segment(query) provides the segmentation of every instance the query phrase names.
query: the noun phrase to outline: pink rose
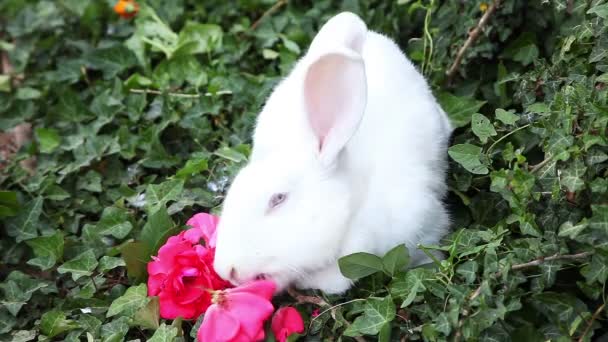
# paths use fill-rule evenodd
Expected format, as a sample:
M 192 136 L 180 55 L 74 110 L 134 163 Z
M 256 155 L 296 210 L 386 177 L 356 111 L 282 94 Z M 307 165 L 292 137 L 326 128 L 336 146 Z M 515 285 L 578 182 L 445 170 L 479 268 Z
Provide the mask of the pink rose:
M 199 229 L 195 231 L 200 232 L 200 236 L 198 237 L 199 241 L 201 237 L 205 240 L 206 247 L 211 248 L 215 248 L 216 244 L 217 235 L 216 228 L 219 222 L 219 217 L 209 214 L 203 213 L 196 214 L 185 223 L 189 226 Z
M 277 341 L 281 342 L 285 342 L 290 335 L 294 333 L 298 333 L 299 334 L 304 332 L 304 325 L 303 320 L 299 312 L 295 308 L 291 307 L 283 307 L 277 310 L 272 319 L 271 326 L 273 332 Z
M 149 276 L 148 281 L 148 296 L 159 296 L 161 318 L 174 319 L 180 316 L 185 319 L 195 319 L 207 309 L 211 303 L 211 291 L 230 287 L 230 284 L 219 277 L 213 268 L 214 251 L 199 244 L 201 238 L 205 238 L 210 230 L 204 231 L 199 228 L 192 228 L 168 239 L 166 243 L 159 249 L 158 254 L 147 266 Z
M 246 342 L 264 340 L 264 321 L 270 317 L 274 309 L 271 299 L 277 286 L 272 282 L 265 280 L 259 280 L 238 287 L 216 292 L 213 296 L 213 303 L 206 312 L 197 336 L 199 342 Z

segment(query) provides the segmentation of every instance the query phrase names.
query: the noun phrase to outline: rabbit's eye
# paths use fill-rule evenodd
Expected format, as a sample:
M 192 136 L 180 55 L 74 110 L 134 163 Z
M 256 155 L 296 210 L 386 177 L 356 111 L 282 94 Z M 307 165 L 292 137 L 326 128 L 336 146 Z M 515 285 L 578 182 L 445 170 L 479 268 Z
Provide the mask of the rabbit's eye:
M 269 203 L 269 208 L 271 209 L 275 208 L 281 204 L 286 200 L 287 196 L 287 194 L 285 193 L 276 193 L 271 196 Z

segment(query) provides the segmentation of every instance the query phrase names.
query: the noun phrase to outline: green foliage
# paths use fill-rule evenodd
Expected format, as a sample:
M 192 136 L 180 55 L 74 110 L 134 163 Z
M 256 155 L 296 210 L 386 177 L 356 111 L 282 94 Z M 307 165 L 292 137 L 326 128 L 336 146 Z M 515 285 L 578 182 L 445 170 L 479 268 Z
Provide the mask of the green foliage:
M 118 18 L 112 10 L 113 1 L 68 0 L 0 1 L 0 51 L 11 66 L 0 75 L 0 132 L 26 121 L 34 126 L 32 139 L 0 166 L 0 340 L 15 341 L 116 341 L 129 340 L 188 341 L 194 337 L 198 322 L 160 320 L 158 298 L 146 297 L 146 264 L 168 237 L 179 232 L 193 212 L 218 212 L 225 190 L 236 171 L 247 161 L 255 117 L 273 86 L 285 75 L 304 52 L 320 25 L 339 10 L 351 10 L 361 15 L 371 28 L 394 38 L 427 78 L 456 130 L 449 150 L 448 199 L 454 229 L 438 246 L 420 246 L 430 255 L 444 254 L 429 265 L 408 269 L 410 252 L 402 245 L 381 256 L 359 253 L 340 259 L 340 269 L 358 285 L 341 296 L 325 296 L 320 316 L 310 318 L 313 304 L 296 304 L 292 298 L 278 297 L 276 305 L 296 305 L 305 317 L 307 330 L 298 341 L 347 341 L 358 336 L 381 341 L 415 340 L 438 341 L 588 341 L 606 339 L 606 283 L 608 276 L 608 4 L 604 1 L 505 1 L 489 19 L 478 39 L 468 47 L 450 83 L 445 74 L 490 1 L 366 0 L 283 2 L 265 16 L 273 1 L 139 1 L 142 9 L 132 21 Z M 28 157 L 36 160 L 32 174 L 25 166 Z

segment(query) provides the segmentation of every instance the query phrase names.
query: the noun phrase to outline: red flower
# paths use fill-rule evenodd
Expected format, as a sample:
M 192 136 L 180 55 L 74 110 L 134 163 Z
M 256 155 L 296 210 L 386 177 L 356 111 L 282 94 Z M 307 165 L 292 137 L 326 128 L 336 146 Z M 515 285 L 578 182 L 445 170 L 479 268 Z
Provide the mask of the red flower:
M 165 245 L 160 248 L 157 256 L 147 265 L 149 277 L 148 282 L 148 296 L 159 296 L 161 318 L 172 319 L 179 317 L 186 319 L 193 319 L 204 313 L 211 303 L 211 291 L 226 288 L 231 285 L 219 277 L 213 268 L 214 250 L 203 246 L 199 244 L 200 240 L 208 235 L 199 228 L 192 228 L 168 239 Z
M 285 342 L 290 335 L 294 333 L 298 333 L 299 334 L 304 332 L 304 324 L 301 316 L 295 308 L 291 307 L 282 307 L 275 313 L 272 319 L 271 326 L 273 332 L 277 341 L 281 342 Z
M 253 282 L 238 287 L 216 292 L 213 296 L 213 303 L 206 312 L 197 336 L 198 342 L 246 342 L 264 340 L 264 321 L 269 318 L 274 309 L 271 300 L 275 290 L 275 285 L 272 281 L 262 280 Z
M 130 19 L 136 15 L 138 13 L 139 9 L 139 5 L 133 0 L 120 0 L 115 4 L 114 9 L 114 11 L 121 17 L 125 19 Z

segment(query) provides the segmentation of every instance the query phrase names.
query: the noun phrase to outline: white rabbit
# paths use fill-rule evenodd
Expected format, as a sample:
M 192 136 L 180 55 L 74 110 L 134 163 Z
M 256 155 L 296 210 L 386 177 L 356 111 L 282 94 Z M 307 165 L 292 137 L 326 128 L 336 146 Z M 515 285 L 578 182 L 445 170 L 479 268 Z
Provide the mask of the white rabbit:
M 258 117 L 250 162 L 236 176 L 226 196 L 219 225 L 214 267 L 220 276 L 236 284 L 262 277 L 273 279 L 281 290 L 292 283 L 298 287 L 319 289 L 329 293 L 341 293 L 350 288 L 353 283 L 342 275 L 336 262 L 342 256 L 363 251 L 381 255 L 402 242 L 409 248 L 414 266 L 429 260 L 416 244 L 435 244 L 448 230 L 449 218 L 442 201 L 446 193 L 445 174 L 447 165 L 446 150 L 452 127 L 446 115 L 437 103 L 424 78 L 389 38 L 368 30 L 363 21 L 355 14 L 344 12 L 333 17 L 319 31 L 306 54 L 273 92 Z

